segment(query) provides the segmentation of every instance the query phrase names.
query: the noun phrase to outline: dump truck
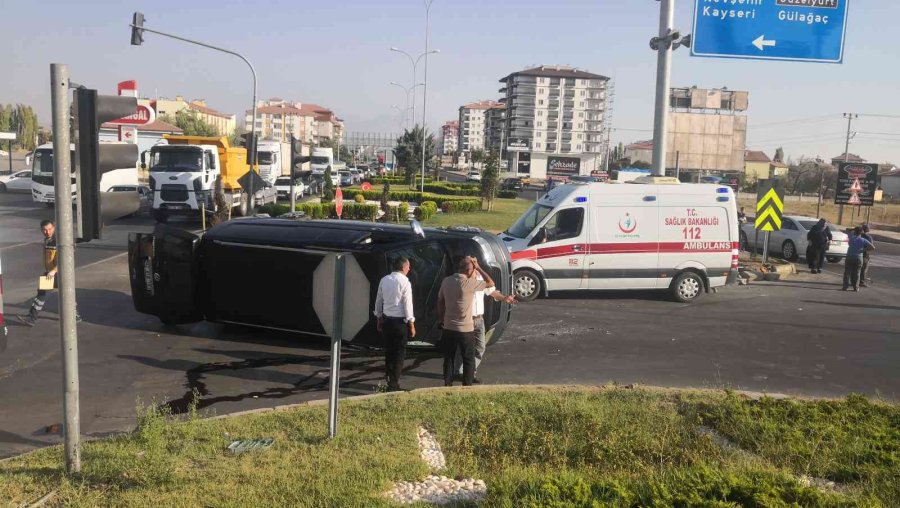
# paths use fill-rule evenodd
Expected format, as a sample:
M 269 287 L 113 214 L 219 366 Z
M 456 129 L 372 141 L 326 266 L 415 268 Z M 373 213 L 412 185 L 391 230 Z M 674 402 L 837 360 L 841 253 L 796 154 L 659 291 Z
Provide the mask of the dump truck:
M 204 211 L 215 214 L 218 210 L 215 195 L 219 182 L 224 194 L 225 206 L 231 208 L 234 215 L 246 215 L 258 205 L 276 201 L 276 192 L 273 186 L 258 177 L 258 166 L 254 168 L 253 197 L 242 186 L 239 180 L 250 172 L 246 148 L 229 146 L 228 137 L 216 137 L 164 135 L 168 144 L 154 146 L 149 152 L 149 159 L 142 153 L 141 168 L 149 168 L 149 181 L 152 194 L 152 213 L 157 222 L 165 223 L 173 215 L 199 216 Z

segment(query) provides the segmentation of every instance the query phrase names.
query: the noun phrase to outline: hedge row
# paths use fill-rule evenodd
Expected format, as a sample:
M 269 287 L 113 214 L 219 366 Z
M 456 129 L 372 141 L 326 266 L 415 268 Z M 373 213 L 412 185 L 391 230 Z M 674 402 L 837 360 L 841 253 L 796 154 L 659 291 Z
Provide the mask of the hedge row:
M 403 177 L 372 177 L 365 180 L 374 185 L 389 183 L 393 185 L 407 185 L 409 182 Z M 425 180 L 426 185 L 434 181 L 432 178 L 426 177 Z M 418 183 L 422 180 L 418 178 L 413 181 Z
M 476 199 L 465 199 L 467 200 L 445 201 L 442 205 L 442 209 L 444 213 L 463 213 L 479 211 L 481 208 L 481 201 Z
M 379 205 L 373 204 L 345 203 L 343 207 L 342 215 L 341 219 L 352 220 L 376 221 L 379 209 Z M 330 219 L 337 218 L 334 203 L 297 203 L 295 210 L 300 211 L 305 213 L 306 217 L 313 219 Z M 273 217 L 276 217 L 287 213 L 290 209 L 289 205 L 269 203 L 259 208 L 259 213 L 266 213 Z
M 389 205 L 388 209 L 385 215 L 386 219 L 395 222 L 404 222 L 408 220 L 409 206 L 406 202 L 402 202 L 397 205 Z
M 466 200 L 470 198 L 455 196 L 449 196 L 427 193 L 424 194 L 417 191 L 390 191 L 388 194 L 388 200 L 406 202 L 413 202 L 434 201 L 438 207 L 442 207 L 444 202 L 451 201 Z M 367 200 L 380 201 L 382 197 L 382 190 L 371 190 L 369 191 L 359 191 L 358 193 L 363 195 Z
M 433 217 L 437 212 L 438 208 L 436 203 L 432 201 L 425 201 L 418 206 L 415 211 L 415 216 L 417 220 L 421 221 L 425 221 Z
M 509 199 L 514 199 L 518 197 L 518 192 L 513 190 L 501 190 L 497 192 L 497 196 L 498 198 Z
M 473 196 L 480 196 L 481 192 L 480 187 L 471 185 L 464 185 L 444 183 L 436 183 L 428 184 L 426 183 L 424 187 L 425 191 L 437 194 L 444 195 Z

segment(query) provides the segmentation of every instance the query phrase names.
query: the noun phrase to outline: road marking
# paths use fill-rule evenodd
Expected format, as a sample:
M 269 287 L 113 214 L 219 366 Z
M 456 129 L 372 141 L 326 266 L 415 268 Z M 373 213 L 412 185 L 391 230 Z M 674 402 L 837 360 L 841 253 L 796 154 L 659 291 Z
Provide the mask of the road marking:
M 88 268 L 102 263 L 116 259 L 120 257 L 127 256 L 128 252 L 123 252 L 107 258 L 106 258 L 84 265 L 76 267 L 76 270 Z
M 21 243 L 8 246 L 0 248 L 0 251 L 19 247 L 23 246 L 37 244 L 41 242 L 23 242 L 25 243 Z

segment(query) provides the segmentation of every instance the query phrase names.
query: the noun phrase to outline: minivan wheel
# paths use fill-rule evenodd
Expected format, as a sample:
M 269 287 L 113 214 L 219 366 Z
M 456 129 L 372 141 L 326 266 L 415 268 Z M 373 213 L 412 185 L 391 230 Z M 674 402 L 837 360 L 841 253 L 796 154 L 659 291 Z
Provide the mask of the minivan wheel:
M 783 243 L 782 249 L 782 258 L 789 261 L 793 261 L 797 259 L 797 250 L 795 245 L 792 240 L 788 240 Z
M 516 272 L 514 276 L 513 286 L 515 295 L 519 301 L 528 302 L 535 300 L 540 293 L 542 285 L 540 277 L 534 271 L 527 269 L 523 269 Z
M 702 294 L 704 287 L 704 283 L 701 277 L 697 274 L 693 272 L 684 272 L 677 277 L 673 282 L 671 288 L 674 298 L 681 303 L 690 303 Z

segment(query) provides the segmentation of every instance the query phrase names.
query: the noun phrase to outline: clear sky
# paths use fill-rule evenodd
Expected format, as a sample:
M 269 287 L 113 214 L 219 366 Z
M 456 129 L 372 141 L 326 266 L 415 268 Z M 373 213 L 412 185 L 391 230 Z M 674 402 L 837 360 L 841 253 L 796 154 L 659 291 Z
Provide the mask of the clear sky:
M 424 3 L 420 0 L 259 0 L 248 3 L 201 0 L 114 1 L 5 0 L 0 11 L 0 103 L 20 102 L 34 105 L 42 124 L 49 124 L 49 63 L 67 63 L 72 80 L 112 94 L 118 81 L 136 78 L 142 95 L 206 99 L 210 107 L 241 116 L 251 102 L 251 77 L 245 65 L 234 57 L 146 33 L 144 46 L 130 46 L 128 25 L 135 9 L 145 13 L 147 27 L 191 37 L 241 52 L 253 62 L 259 76 L 259 98 L 277 97 L 328 106 L 344 119 L 348 133 L 397 131 L 398 115 L 391 105 L 405 106 L 405 94 L 389 81 L 413 82 L 410 62 L 403 56 L 388 50 L 393 45 L 416 55 L 424 50 Z M 614 141 L 630 142 L 651 137 L 656 56 L 647 43 L 658 27 L 658 2 L 649 0 L 433 0 L 430 46 L 442 52 L 428 59 L 428 124 L 432 129 L 457 116 L 457 107 L 468 101 L 499 98 L 499 78 L 532 64 L 567 64 L 615 78 Z M 805 155 L 828 158 L 842 153 L 846 122 L 840 117 L 843 111 L 896 116 L 892 118 L 859 116 L 850 150 L 874 161 L 900 163 L 900 57 L 896 29 L 900 8 L 898 0 L 852 0 L 843 65 L 693 58 L 685 48 L 674 54 L 672 86 L 722 87 L 750 92 L 748 148 L 764 150 L 771 156 L 780 144 L 792 159 Z M 690 33 L 694 0 L 676 0 L 676 28 Z M 421 92 L 416 113 L 421 115 Z

